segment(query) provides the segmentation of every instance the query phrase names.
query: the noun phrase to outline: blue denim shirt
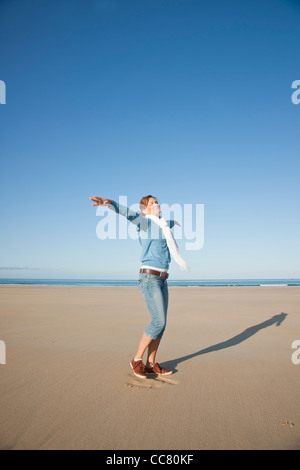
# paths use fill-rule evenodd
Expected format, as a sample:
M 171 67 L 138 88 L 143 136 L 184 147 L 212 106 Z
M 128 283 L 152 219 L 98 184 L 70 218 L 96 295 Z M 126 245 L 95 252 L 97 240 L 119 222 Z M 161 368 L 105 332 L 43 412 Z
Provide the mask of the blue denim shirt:
M 121 215 L 126 217 L 129 221 L 137 226 L 137 230 L 139 234 L 139 240 L 142 247 L 141 259 L 142 265 L 147 265 L 158 268 L 164 269 L 168 269 L 171 261 L 171 257 L 164 234 L 158 224 L 151 219 L 143 216 L 140 214 L 112 200 L 111 208 Z M 175 224 L 175 220 L 168 220 L 167 222 L 172 229 Z

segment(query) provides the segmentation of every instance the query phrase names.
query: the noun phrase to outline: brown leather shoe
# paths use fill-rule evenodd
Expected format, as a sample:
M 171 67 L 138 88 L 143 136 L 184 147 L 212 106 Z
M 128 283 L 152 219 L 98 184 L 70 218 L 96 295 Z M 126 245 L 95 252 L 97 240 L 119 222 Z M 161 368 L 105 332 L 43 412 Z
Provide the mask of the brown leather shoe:
M 146 374 L 154 374 L 164 376 L 173 374 L 172 373 L 172 371 L 170 370 L 165 369 L 162 367 L 157 363 L 156 363 L 151 367 L 149 367 L 145 366 L 145 370 Z
M 143 360 L 136 361 L 135 362 L 133 358 L 130 363 L 130 365 L 133 371 L 134 375 L 135 375 L 140 378 L 144 379 L 148 378 L 146 376 L 145 367 L 142 361 Z

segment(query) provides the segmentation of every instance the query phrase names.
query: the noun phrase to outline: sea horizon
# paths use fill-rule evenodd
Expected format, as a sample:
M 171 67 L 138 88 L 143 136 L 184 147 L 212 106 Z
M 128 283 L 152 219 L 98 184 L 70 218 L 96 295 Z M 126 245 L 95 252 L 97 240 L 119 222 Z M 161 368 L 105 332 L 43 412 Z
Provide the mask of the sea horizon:
M 214 286 L 300 286 L 300 279 L 296 278 L 246 278 L 242 279 L 232 278 L 218 278 L 214 279 L 189 279 L 191 280 L 174 279 L 168 280 L 168 284 L 170 287 L 175 286 L 188 287 L 197 286 L 201 287 Z M 0 285 L 19 285 L 68 286 L 124 286 L 129 287 L 138 285 L 138 279 L 93 279 L 61 278 L 57 279 L 47 278 L 0 278 Z

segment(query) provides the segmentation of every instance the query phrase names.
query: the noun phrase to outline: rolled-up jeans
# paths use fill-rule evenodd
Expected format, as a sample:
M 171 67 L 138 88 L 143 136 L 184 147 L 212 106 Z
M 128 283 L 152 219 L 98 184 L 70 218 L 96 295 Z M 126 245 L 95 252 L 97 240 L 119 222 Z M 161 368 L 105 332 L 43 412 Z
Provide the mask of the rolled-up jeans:
M 144 332 L 149 337 L 152 339 L 161 339 L 165 330 L 167 318 L 168 300 L 168 287 L 167 280 L 153 274 L 139 273 L 138 285 L 144 297 L 152 319 L 151 323 L 147 327 Z

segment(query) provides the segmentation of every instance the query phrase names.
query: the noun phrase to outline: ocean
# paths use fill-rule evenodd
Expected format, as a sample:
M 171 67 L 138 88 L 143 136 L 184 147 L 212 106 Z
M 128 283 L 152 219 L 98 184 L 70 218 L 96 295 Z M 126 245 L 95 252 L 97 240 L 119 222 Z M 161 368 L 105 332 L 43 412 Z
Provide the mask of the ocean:
M 276 286 L 300 286 L 300 279 L 216 279 L 194 280 L 175 280 L 171 279 L 167 281 L 169 286 L 183 286 L 181 287 L 197 286 L 201 287 L 206 286 Z M 73 286 L 137 286 L 138 282 L 137 279 L 131 280 L 112 280 L 90 279 L 36 279 L 14 278 L 0 278 L 0 284 L 11 285 L 26 285 Z

